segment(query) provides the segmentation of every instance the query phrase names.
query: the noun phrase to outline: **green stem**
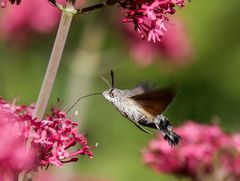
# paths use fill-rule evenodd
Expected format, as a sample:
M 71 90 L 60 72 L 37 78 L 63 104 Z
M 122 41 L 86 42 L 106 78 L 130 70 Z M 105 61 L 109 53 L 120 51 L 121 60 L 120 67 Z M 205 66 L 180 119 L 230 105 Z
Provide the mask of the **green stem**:
M 83 9 L 78 9 L 77 12 L 77 14 L 85 14 L 97 9 L 99 9 L 105 7 L 107 5 L 106 2 L 100 2 L 102 3 L 98 3 L 87 7 L 81 8 Z
M 46 109 L 48 102 L 53 86 L 56 76 L 61 59 L 64 48 L 68 34 L 74 13 L 72 13 L 76 11 L 74 8 L 74 1 L 69 0 L 66 6 L 64 11 L 62 11 L 61 17 L 59 25 L 58 30 L 53 47 L 51 54 L 46 72 L 44 78 L 38 98 L 36 104 L 32 117 L 34 118 L 38 118 L 40 120 L 42 119 Z M 32 173 L 25 173 L 23 177 L 23 180 L 32 180 Z M 26 144 L 26 149 L 30 151 L 31 145 L 31 139 L 28 139 L 27 143 Z
M 118 3 L 118 0 L 107 0 L 103 2 L 101 2 L 87 7 L 81 8 L 83 9 L 78 9 L 76 14 L 85 14 L 90 12 L 94 10 L 102 8 L 106 6 L 110 6 L 114 5 Z
M 65 44 L 68 34 L 72 19 L 72 18 L 74 14 L 70 12 L 74 10 L 75 10 L 73 5 L 70 1 L 66 6 L 67 11 L 63 11 L 62 13 L 60 22 L 54 45 L 52 51 L 49 62 L 44 79 L 42 85 L 39 95 L 37 100 L 35 109 L 33 113 L 33 118 L 43 119 L 42 118 L 45 112 L 48 102 L 52 89 L 56 76 L 57 72 L 61 59 Z

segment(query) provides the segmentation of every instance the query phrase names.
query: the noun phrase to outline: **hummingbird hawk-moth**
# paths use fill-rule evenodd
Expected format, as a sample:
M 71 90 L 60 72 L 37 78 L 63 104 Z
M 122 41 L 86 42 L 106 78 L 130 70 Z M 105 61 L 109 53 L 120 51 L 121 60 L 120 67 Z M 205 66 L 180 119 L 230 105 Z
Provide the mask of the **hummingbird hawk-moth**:
M 105 78 L 103 78 L 108 84 L 110 88 L 102 93 L 105 99 L 112 103 L 115 108 L 125 117 L 127 118 L 133 123 L 140 129 L 145 132 L 151 133 L 143 127 L 148 127 L 158 129 L 162 134 L 165 140 L 169 142 L 170 145 L 177 145 L 180 140 L 180 136 L 174 132 L 173 133 L 172 127 L 167 117 L 162 114 L 168 106 L 172 101 L 176 94 L 176 93 L 172 88 L 154 89 L 152 87 L 145 83 L 137 85 L 136 87 L 130 90 L 121 90 L 114 87 L 114 78 L 113 71 L 111 71 L 112 85 L 107 82 Z

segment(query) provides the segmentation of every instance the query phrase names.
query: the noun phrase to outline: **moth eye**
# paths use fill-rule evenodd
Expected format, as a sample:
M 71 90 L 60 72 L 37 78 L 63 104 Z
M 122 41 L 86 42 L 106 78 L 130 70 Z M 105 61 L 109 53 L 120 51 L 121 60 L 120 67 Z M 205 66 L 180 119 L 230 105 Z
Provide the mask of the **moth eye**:
M 109 96 L 112 98 L 114 98 L 113 90 L 112 88 L 109 92 Z
M 110 97 L 113 98 L 114 98 L 114 96 L 112 92 L 109 92 Z

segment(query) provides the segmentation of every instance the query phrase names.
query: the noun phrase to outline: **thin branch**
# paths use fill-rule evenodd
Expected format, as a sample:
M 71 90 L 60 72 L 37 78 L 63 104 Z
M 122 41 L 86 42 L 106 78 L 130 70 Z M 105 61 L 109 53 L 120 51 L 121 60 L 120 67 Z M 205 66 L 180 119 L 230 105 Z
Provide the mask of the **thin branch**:
M 38 98 L 35 109 L 33 114 L 33 118 L 43 119 L 42 118 L 45 112 L 48 102 L 52 89 L 56 76 L 61 59 L 68 33 L 71 23 L 73 15 L 74 14 L 69 11 L 74 9 L 73 5 L 70 4 L 65 8 L 69 10 L 67 11 L 63 11 L 61 17 L 60 23 L 59 26 L 54 45 L 52 51 L 47 69 L 42 85 Z
M 77 10 L 77 15 L 81 14 L 85 14 L 89 13 L 94 10 L 102 8 L 106 6 L 107 6 L 107 2 L 106 1 L 104 2 L 98 3 L 84 8 L 80 9 Z
M 75 14 L 84 14 L 89 13 L 94 10 L 102 8 L 107 6 L 111 6 L 117 4 L 118 2 L 118 0 L 106 0 L 106 1 L 99 3 L 86 7 L 79 9 L 77 9 L 77 13 Z

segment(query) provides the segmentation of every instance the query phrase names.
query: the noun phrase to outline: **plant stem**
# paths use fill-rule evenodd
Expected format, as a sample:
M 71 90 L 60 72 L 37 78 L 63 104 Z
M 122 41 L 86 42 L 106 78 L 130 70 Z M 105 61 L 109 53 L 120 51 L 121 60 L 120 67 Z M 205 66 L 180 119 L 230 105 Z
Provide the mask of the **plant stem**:
M 69 0 L 68 2 L 67 0 L 66 8 L 62 12 L 60 21 L 57 34 L 55 40 L 51 54 L 46 72 L 44 78 L 38 98 L 36 104 L 32 117 L 34 118 L 38 118 L 40 120 L 42 119 L 46 109 L 48 102 L 53 86 L 56 76 L 61 59 L 64 48 L 68 34 L 72 20 L 75 11 L 74 6 L 74 0 Z M 29 173 L 25 173 L 24 172 L 22 180 L 24 181 L 28 180 L 26 181 L 32 180 L 32 174 L 31 172 Z M 32 139 L 28 139 L 27 143 L 26 144 L 26 149 L 28 150 L 32 149 L 30 147 Z
M 99 3 L 86 7 L 83 8 L 78 10 L 77 14 L 85 14 L 97 9 L 99 9 L 105 7 L 107 5 L 106 2 L 103 2 Z
M 62 13 L 58 30 L 54 44 L 50 58 L 46 72 L 42 85 L 36 104 L 36 106 L 32 116 L 35 118 L 42 119 L 43 116 L 45 112 L 48 102 L 52 89 L 56 76 L 57 72 L 61 59 L 65 44 L 68 34 L 72 19 L 72 18 L 74 14 L 70 11 L 75 9 L 71 1 L 67 1 L 70 2 L 65 7 L 69 10 L 67 11 L 63 11 Z
M 77 10 L 77 14 L 84 14 L 89 13 L 94 10 L 102 8 L 108 6 L 112 6 L 118 3 L 118 1 L 116 0 L 107 0 L 103 2 L 102 2 L 89 6 L 85 7 L 81 9 L 79 9 Z

